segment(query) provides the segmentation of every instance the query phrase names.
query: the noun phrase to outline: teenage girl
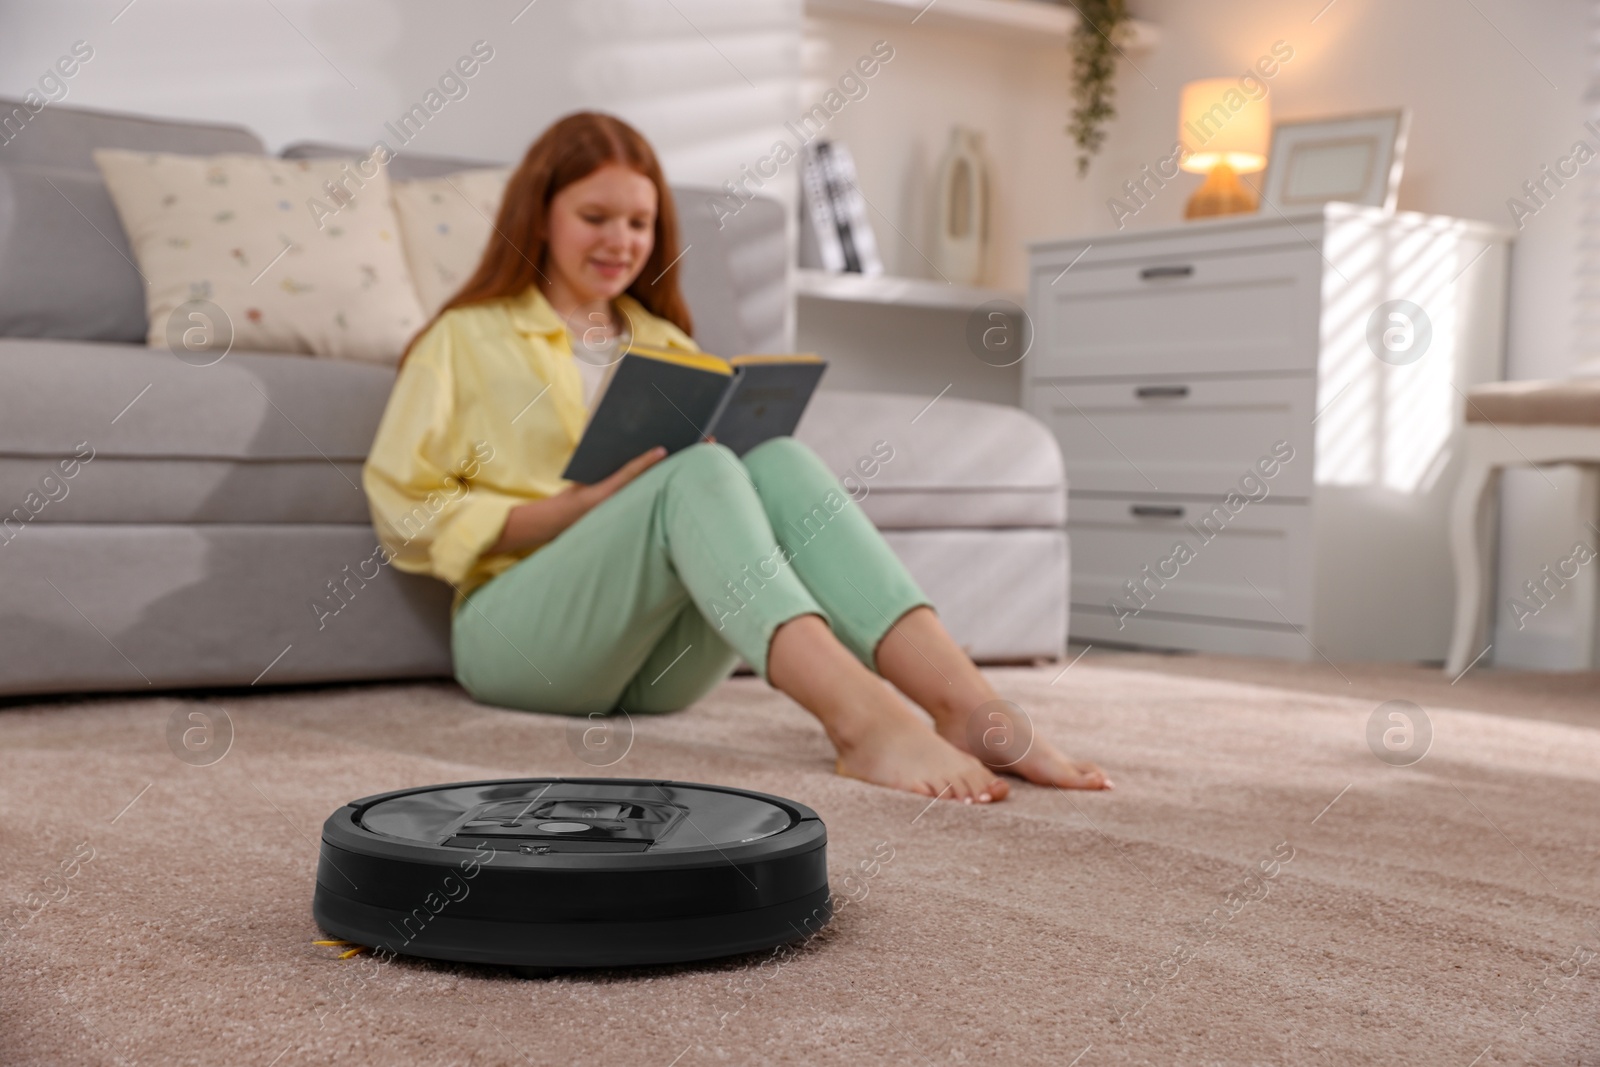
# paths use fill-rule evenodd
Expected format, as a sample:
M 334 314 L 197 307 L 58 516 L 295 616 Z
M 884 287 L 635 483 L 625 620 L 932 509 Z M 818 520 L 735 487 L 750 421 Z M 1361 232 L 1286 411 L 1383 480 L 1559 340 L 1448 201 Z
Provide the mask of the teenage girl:
M 710 441 L 667 456 L 655 448 L 594 485 L 571 484 L 559 476 L 577 444 L 605 369 L 630 344 L 694 352 L 691 317 L 678 289 L 678 234 L 673 202 L 652 149 L 638 132 L 614 116 L 578 112 L 555 123 L 533 144 L 509 181 L 489 245 L 476 272 L 409 346 L 362 476 L 377 530 L 396 567 L 441 578 L 455 588 L 452 637 L 455 678 L 476 700 L 500 706 L 561 714 L 669 712 L 690 705 L 726 678 L 740 659 L 819 719 L 837 753 L 837 773 L 917 794 L 979 803 L 1002 800 L 1009 788 L 999 769 L 1034 782 L 1072 788 L 1111 788 L 1098 766 L 1073 760 L 1028 732 L 954 641 L 897 557 L 815 454 L 792 438 L 774 438 L 741 457 Z M 880 680 L 884 678 L 932 716 L 932 728 Z M 983 738 L 1012 739 L 988 751 Z

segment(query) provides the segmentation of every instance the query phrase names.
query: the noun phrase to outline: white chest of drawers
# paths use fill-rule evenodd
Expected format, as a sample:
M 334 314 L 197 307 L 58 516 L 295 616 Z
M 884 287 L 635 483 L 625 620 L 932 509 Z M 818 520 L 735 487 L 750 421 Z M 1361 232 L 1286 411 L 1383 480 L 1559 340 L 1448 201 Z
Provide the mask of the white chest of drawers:
M 1334 204 L 1304 213 L 1239 216 L 1169 228 L 1031 245 L 1029 311 L 1035 337 L 1023 365 L 1023 406 L 1050 426 L 1065 453 L 1070 491 L 1068 527 L 1073 549 L 1071 631 L 1078 641 L 1298 658 L 1426 661 L 1444 658 L 1454 601 L 1445 519 L 1460 463 L 1457 446 L 1466 388 L 1501 376 L 1509 231 L 1479 222 Z

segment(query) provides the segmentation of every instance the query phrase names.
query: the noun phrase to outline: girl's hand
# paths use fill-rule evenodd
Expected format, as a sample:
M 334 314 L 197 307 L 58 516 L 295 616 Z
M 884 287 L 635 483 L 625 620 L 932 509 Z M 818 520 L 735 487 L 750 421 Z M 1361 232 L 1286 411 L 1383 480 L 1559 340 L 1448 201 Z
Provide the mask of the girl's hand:
M 588 485 L 575 486 L 572 492 L 581 498 L 585 512 L 607 499 L 666 456 L 666 449 L 660 445 L 629 461 L 602 481 Z
M 554 496 L 521 504 L 511 509 L 499 538 L 487 549 L 485 554 L 498 554 L 544 544 L 552 540 L 594 508 L 666 456 L 666 450 L 659 446 L 630 461 L 602 481 L 587 485 L 573 484 Z

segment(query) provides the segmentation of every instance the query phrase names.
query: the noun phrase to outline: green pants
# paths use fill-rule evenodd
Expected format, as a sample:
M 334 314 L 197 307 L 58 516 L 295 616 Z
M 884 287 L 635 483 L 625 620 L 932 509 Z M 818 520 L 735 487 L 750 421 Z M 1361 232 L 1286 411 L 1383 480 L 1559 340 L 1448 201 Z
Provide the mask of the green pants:
M 723 445 L 698 444 L 664 459 L 536 552 L 474 591 L 453 615 L 452 640 L 456 680 L 479 702 L 519 709 L 574 714 L 624 710 L 631 713 L 676 711 L 701 697 L 729 675 L 741 656 L 765 679 L 769 643 L 778 626 L 805 613 L 823 616 L 841 642 L 874 671 L 876 646 L 900 615 L 928 601 L 883 538 L 813 452 L 791 438 L 777 438 L 738 458 Z

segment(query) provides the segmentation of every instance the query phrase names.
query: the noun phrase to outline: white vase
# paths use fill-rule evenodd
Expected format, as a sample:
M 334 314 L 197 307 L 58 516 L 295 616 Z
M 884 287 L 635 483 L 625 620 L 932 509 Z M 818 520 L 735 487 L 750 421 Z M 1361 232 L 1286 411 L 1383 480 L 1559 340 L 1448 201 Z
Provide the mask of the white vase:
M 981 279 L 988 232 L 988 176 L 982 153 L 982 134 L 957 126 L 952 128 L 950 141 L 938 165 L 935 209 L 936 213 L 931 258 L 944 278 L 956 283 L 974 285 Z

